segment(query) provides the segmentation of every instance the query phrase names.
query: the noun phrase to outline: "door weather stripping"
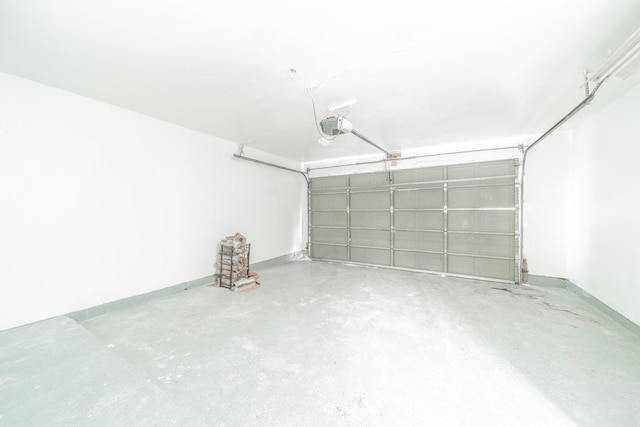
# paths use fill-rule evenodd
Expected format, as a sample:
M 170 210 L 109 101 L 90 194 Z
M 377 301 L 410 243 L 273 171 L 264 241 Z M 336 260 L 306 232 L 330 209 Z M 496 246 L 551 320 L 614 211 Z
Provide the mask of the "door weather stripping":
M 247 157 L 243 155 L 234 154 L 233 157 L 239 159 L 248 161 L 264 165 L 300 174 L 304 177 L 308 185 L 309 183 L 309 179 L 305 173 L 301 171 L 275 164 L 255 159 Z

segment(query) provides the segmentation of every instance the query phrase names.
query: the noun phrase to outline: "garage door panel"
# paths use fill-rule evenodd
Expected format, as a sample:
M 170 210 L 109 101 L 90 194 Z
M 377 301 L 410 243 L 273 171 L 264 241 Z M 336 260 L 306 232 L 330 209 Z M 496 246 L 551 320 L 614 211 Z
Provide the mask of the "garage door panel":
M 488 186 L 484 187 L 462 188 L 452 188 L 448 190 L 448 208 L 513 208 L 515 204 L 515 190 L 514 186 Z
M 464 179 L 479 178 L 499 176 L 515 175 L 515 160 L 502 160 L 498 161 L 485 162 L 448 166 L 447 169 L 447 179 Z
M 341 260 L 376 265 L 392 265 L 396 267 L 499 280 L 515 281 L 517 246 L 516 233 L 517 205 L 516 178 L 518 167 L 515 159 L 489 162 L 357 174 L 311 180 L 311 254 L 313 258 Z
M 448 230 L 455 231 L 475 231 L 484 232 L 513 233 L 515 230 L 515 211 L 450 211 L 448 214 Z
M 514 178 L 488 178 L 477 181 L 471 181 L 467 180 L 457 181 L 452 181 L 447 184 L 448 188 L 463 187 L 467 187 L 490 186 L 488 185 L 494 186 L 498 185 L 513 186 L 515 182 Z
M 347 227 L 347 215 L 346 211 L 342 212 L 311 212 L 311 224 L 314 226 L 328 226 Z
M 311 188 L 314 190 L 322 190 L 340 188 L 347 188 L 347 176 L 335 176 L 333 177 L 329 177 L 313 178 L 311 181 Z
M 456 256 L 452 255 L 448 257 L 448 272 L 452 273 L 477 277 L 493 278 L 501 280 L 513 280 L 515 272 L 515 265 L 513 260 L 503 260 L 472 257 Z
M 440 187 L 436 189 L 423 189 L 412 191 L 398 191 L 394 192 L 394 209 L 438 209 L 443 207 L 444 198 L 443 195 L 443 191 Z
M 393 174 L 393 183 L 401 185 L 404 184 L 426 183 L 434 181 L 442 181 L 444 178 L 444 167 L 429 167 L 431 168 L 411 169 L 396 171 Z
M 394 252 L 394 266 L 405 268 L 425 270 L 439 272 L 443 272 L 444 262 L 444 256 L 441 254 L 423 253 L 398 250 Z
M 352 192 L 350 196 L 350 209 L 388 209 L 390 206 L 390 195 L 388 191 L 382 191 L 380 192 Z
M 391 220 L 389 212 L 350 212 L 351 218 L 350 222 L 352 227 L 359 227 L 382 228 L 389 228 Z
M 311 203 L 312 210 L 333 209 L 347 209 L 347 194 L 345 193 L 343 194 L 315 194 L 312 196 Z
M 344 261 L 348 260 L 346 247 L 324 245 L 320 244 L 312 244 L 311 249 L 311 257 L 318 259 L 327 259 Z
M 437 211 L 399 211 L 394 213 L 394 225 L 396 229 L 406 229 L 415 230 L 419 229 L 436 230 L 444 230 L 444 217 L 443 212 Z
M 429 251 L 444 251 L 444 233 L 432 232 L 414 232 L 396 231 L 394 234 L 394 248 L 401 249 L 411 249 Z
M 365 230 L 351 229 L 351 245 L 364 246 L 369 246 L 386 248 L 390 247 L 390 232 L 386 230 Z
M 393 172 L 393 184 L 398 188 L 419 188 L 442 187 L 444 176 L 444 167 L 430 167 L 432 168 L 412 169 L 401 170 Z
M 394 184 L 395 191 L 405 191 L 409 189 L 413 190 L 414 189 L 442 189 L 444 184 L 443 180 L 438 182 L 433 182 L 415 183 L 409 184 L 411 183 L 401 184 Z
M 351 261 L 365 263 L 369 264 L 386 265 L 390 265 L 390 251 L 387 249 L 372 249 L 352 247 L 351 250 Z
M 346 229 L 326 228 L 312 228 L 311 234 L 312 236 L 312 242 L 320 243 L 324 243 L 339 244 L 346 245 L 348 236 Z
M 353 188 L 363 187 L 378 186 L 384 186 L 389 184 L 389 172 L 378 172 L 374 173 L 355 174 L 350 176 L 350 187 Z
M 513 257 L 515 249 L 515 240 L 513 236 L 494 235 L 484 234 L 476 234 L 448 233 L 448 251 L 454 253 L 461 254 L 506 257 Z

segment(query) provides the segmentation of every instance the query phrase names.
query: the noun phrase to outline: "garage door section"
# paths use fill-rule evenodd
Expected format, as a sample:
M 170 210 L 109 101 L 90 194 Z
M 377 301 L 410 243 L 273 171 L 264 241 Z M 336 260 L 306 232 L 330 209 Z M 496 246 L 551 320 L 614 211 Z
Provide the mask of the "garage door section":
M 512 282 L 516 281 L 518 241 L 516 231 L 518 227 L 517 160 L 499 161 L 317 178 L 310 179 L 310 237 L 312 258 L 433 272 L 444 274 Z
M 310 228 L 310 242 L 312 242 L 312 250 L 311 254 L 312 258 L 346 261 L 350 260 L 347 253 L 348 247 L 349 212 L 348 205 L 348 186 L 349 176 L 338 176 L 325 178 L 312 179 L 310 183 L 310 216 L 309 220 Z

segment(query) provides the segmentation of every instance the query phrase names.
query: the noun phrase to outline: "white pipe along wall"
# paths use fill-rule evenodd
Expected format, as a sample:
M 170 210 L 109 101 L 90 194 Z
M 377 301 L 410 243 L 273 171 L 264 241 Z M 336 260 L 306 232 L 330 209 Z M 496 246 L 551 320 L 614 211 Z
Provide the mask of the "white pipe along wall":
M 227 235 L 242 231 L 252 245 L 251 261 L 257 262 L 303 250 L 306 242 L 306 200 L 306 183 L 301 175 L 233 159 L 237 144 L 4 73 L 0 74 L 0 198 L 0 330 L 212 275 L 217 242 Z M 296 168 L 295 162 L 246 148 L 246 155 Z

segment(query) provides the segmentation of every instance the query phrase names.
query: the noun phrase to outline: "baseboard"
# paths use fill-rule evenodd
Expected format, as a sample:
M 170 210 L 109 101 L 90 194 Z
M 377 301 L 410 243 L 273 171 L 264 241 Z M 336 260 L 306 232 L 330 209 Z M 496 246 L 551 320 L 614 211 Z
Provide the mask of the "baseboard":
M 149 292 L 98 305 L 74 312 L 68 313 L 67 316 L 77 321 L 82 321 L 114 311 L 129 307 L 161 297 L 174 294 L 194 288 L 206 285 L 214 282 L 214 276 L 212 275 L 190 281 Z
M 560 278 L 544 276 L 533 275 L 529 275 L 528 279 L 527 284 L 531 285 L 549 287 L 554 287 L 567 288 L 568 280 Z
M 567 284 L 566 288 L 601 311 L 609 317 L 638 336 L 640 336 L 640 326 L 618 312 L 583 289 L 571 282 L 567 280 Z
M 578 296 L 633 333 L 640 336 L 640 326 L 632 321 L 592 295 L 567 279 L 561 278 L 533 275 L 529 275 L 528 285 L 547 287 L 554 287 L 565 288 Z
M 213 283 L 216 279 L 212 275 L 168 287 L 106 303 L 69 313 L 66 315 L 76 321 L 83 321 L 118 310 L 129 307 L 161 297 L 178 293 L 191 289 Z M 303 250 L 256 263 L 251 265 L 251 270 L 256 271 L 260 269 L 282 265 L 292 261 L 302 260 L 307 259 Z
M 298 251 L 289 254 L 255 263 L 251 263 L 250 267 L 252 271 L 260 272 L 257 270 L 283 265 L 289 262 L 296 261 L 305 260 L 309 260 L 304 251 Z

